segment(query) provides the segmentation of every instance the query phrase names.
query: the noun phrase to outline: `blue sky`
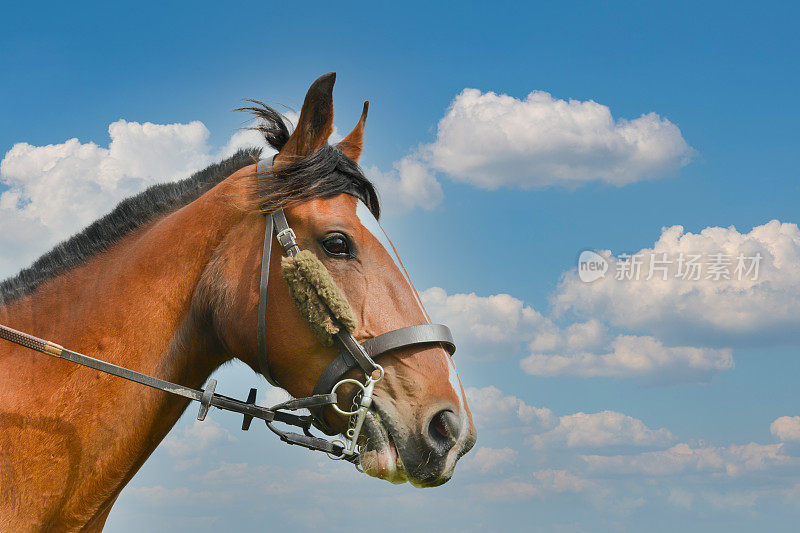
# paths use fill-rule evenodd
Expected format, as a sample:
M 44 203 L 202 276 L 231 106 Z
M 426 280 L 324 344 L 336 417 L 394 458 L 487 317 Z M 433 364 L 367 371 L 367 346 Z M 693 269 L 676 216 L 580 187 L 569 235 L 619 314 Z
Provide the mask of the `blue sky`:
M 269 523 L 287 527 L 296 517 L 273 508 L 320 510 L 303 514 L 305 528 L 329 522 L 341 530 L 360 511 L 390 529 L 427 525 L 447 530 L 521 526 L 542 531 L 689 530 L 791 530 L 798 517 L 800 416 L 795 305 L 800 299 L 800 277 L 792 271 L 798 257 L 797 94 L 797 6 L 786 3 L 582 3 L 334 4 L 210 3 L 147 5 L 140 3 L 6 6 L 0 26 L 0 179 L 1 271 L 7 276 L 129 194 L 154 181 L 179 177 L 218 157 L 247 118 L 229 111 L 245 97 L 298 109 L 308 86 L 321 73 L 336 71 L 336 125 L 348 132 L 367 98 L 371 103 L 362 165 L 387 191 L 411 177 L 400 163 L 414 164 L 432 190 L 425 205 L 397 205 L 384 220 L 420 289 L 442 288 L 443 299 L 428 291 L 429 311 L 455 323 L 461 378 L 478 402 L 506 412 L 479 420 L 479 444 L 449 485 L 423 492 L 362 477 L 310 454 L 280 446 L 265 432 L 236 433 L 239 421 L 215 412 L 208 429 L 196 428 L 186 416 L 121 497 L 107 525 L 110 531 L 231 527 L 256 531 Z M 611 250 L 608 259 L 653 248 L 664 227 L 684 226 L 687 238 L 658 248 L 672 254 L 684 249 L 770 252 L 758 285 L 646 286 L 640 289 L 607 279 L 586 286 L 575 279 L 576 260 L 584 249 Z M 117 169 L 112 193 L 88 185 L 104 157 L 123 163 L 158 141 L 186 152 L 150 161 L 144 170 Z M 235 364 L 219 373 L 220 391 L 241 396 L 258 378 Z M 636 165 L 649 152 L 619 135 L 627 123 L 656 147 L 673 143 L 677 152 Z M 574 347 L 565 340 L 575 324 L 597 326 L 603 338 Z M 644 357 L 651 370 L 632 367 L 613 343 L 618 336 L 634 336 L 632 354 Z M 352 500 L 340 508 L 331 489 L 376 500 L 375 509 L 364 511 Z M 614 119 L 600 128 L 563 131 L 606 110 Z M 134 122 L 185 126 L 135 138 Z M 74 187 L 78 196 L 36 192 L 43 182 Z M 549 376 L 540 363 L 571 356 L 566 369 Z M 109 125 L 120 122 L 120 153 L 109 152 Z M 475 152 L 491 168 L 482 182 L 478 167 L 461 164 Z M 322 485 L 312 506 L 302 499 L 303 482 Z M 233 499 L 209 504 L 202 491 L 224 491 Z M 79 146 L 63 144 L 74 138 L 92 154 L 71 167 Z M 517 152 L 505 145 L 497 130 L 524 141 Z M 507 111 L 484 121 L 478 111 L 494 104 Z M 525 105 L 532 90 L 550 93 L 551 99 Z M 576 167 L 589 152 L 593 162 L 586 176 Z M 37 247 L 19 244 L 19 235 L 37 235 Z M 555 347 L 543 349 L 545 333 L 561 337 Z M 579 354 L 616 356 L 609 358 L 576 363 Z M 508 333 L 509 341 L 493 342 L 492 327 Z M 542 354 L 532 374 L 522 361 Z M 293 480 L 284 491 L 263 480 Z M 476 89 L 480 99 L 468 102 L 464 89 Z M 533 407 L 551 411 L 519 418 Z M 557 177 L 547 170 L 557 164 L 565 172 Z M 693 364 L 682 348 L 698 350 Z M 491 102 L 490 92 L 510 98 Z M 650 112 L 658 119 L 635 122 Z

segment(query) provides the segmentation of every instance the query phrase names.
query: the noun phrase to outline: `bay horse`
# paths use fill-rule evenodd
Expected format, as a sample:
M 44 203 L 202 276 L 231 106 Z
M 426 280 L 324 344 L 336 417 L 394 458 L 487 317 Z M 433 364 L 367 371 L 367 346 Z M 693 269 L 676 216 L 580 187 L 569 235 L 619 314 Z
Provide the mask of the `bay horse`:
M 336 74 L 330 73 L 313 82 L 292 133 L 279 113 L 257 101 L 253 108 L 266 141 L 277 151 L 269 176 L 257 173 L 258 150 L 243 151 L 180 182 L 156 186 L 119 204 L 114 210 L 0 285 L 0 322 L 112 363 L 196 389 L 223 363 L 238 358 L 258 373 L 257 313 L 266 211 L 283 208 L 299 245 L 320 259 L 349 303 L 357 322 L 353 335 L 360 342 L 389 331 L 429 321 L 412 284 L 364 217 L 379 217 L 377 192 L 356 164 L 362 151 L 367 105 L 355 129 L 335 147 L 327 143 L 333 124 L 332 91 Z M 61 360 L 56 360 L 0 340 L 0 531 L 59 530 L 101 530 L 118 495 L 178 420 L 190 401 Z M 361 466 L 367 474 L 396 483 L 408 481 L 418 486 L 436 486 L 451 479 L 457 460 L 474 445 L 476 434 L 462 386 L 449 354 L 438 343 L 396 349 L 380 360 L 386 374 L 376 386 L 362 441 Z M 310 395 L 320 375 L 338 352 L 320 341 L 294 302 L 280 272 L 282 248 L 272 245 L 268 259 L 267 327 L 264 336 L 270 377 L 297 398 Z M 327 407 L 324 422 L 336 432 L 345 432 L 347 419 Z M 354 391 L 340 403 L 348 407 Z

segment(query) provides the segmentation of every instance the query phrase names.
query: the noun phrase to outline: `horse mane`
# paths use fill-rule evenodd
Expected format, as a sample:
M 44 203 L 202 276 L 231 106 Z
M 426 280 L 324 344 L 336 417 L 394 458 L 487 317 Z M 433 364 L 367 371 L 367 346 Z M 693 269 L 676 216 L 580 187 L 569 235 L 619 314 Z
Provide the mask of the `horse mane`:
M 136 229 L 157 218 L 190 203 L 238 170 L 258 160 L 260 149 L 239 150 L 231 157 L 221 162 L 213 164 L 181 181 L 154 185 L 140 193 L 122 200 L 112 211 L 89 225 L 83 230 L 57 245 L 15 276 L 0 283 L 0 305 L 5 304 L 16 298 L 32 292 L 43 282 L 59 275 L 83 263 L 88 259 L 106 250 Z
M 262 149 L 252 148 L 239 151 L 228 159 L 213 164 L 181 181 L 154 185 L 142 192 L 123 200 L 110 212 L 68 239 L 60 243 L 16 275 L 0 282 L 0 305 L 5 305 L 17 298 L 33 292 L 44 282 L 74 268 L 107 249 L 140 227 L 190 203 L 238 170 L 258 161 Z M 258 175 L 255 184 L 254 197 L 260 211 L 269 212 L 286 205 L 344 193 L 349 193 L 361 199 L 378 218 L 380 211 L 379 202 L 374 186 L 363 174 L 357 164 L 335 147 L 326 145 L 310 156 L 293 162 L 283 169 Z M 269 145 L 279 151 L 291 135 L 285 120 L 278 112 L 258 101 L 249 100 L 258 106 L 238 109 L 254 113 L 259 121 L 253 129 L 261 132 Z

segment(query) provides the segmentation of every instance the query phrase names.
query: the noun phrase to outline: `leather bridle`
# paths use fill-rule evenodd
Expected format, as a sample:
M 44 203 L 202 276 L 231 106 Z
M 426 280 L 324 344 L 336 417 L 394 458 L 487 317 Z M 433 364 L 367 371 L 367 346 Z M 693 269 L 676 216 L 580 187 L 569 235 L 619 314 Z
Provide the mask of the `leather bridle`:
M 394 350 L 426 344 L 439 344 L 451 357 L 456 350 L 449 328 L 443 325 L 430 323 L 410 326 L 387 332 L 359 343 L 352 334 L 341 326 L 335 336 L 340 348 L 338 354 L 319 376 L 311 397 L 292 399 L 271 407 L 256 406 L 257 389 L 251 388 L 246 402 L 215 393 L 216 379 L 209 379 L 205 389 L 198 390 L 141 373 L 69 350 L 59 345 L 0 324 L 0 338 L 54 357 L 60 358 L 201 403 L 197 419 L 203 421 L 212 406 L 243 414 L 242 430 L 248 430 L 253 418 L 260 418 L 284 442 L 327 453 L 332 459 L 343 459 L 358 465 L 359 459 L 358 439 L 367 413 L 371 405 L 374 386 L 384 377 L 384 370 L 375 360 Z M 280 386 L 270 372 L 265 337 L 269 272 L 273 235 L 288 256 L 294 256 L 300 251 L 295 234 L 289 226 L 283 208 L 266 214 L 266 227 L 260 275 L 257 326 L 258 363 L 261 373 L 272 385 Z M 338 433 L 327 424 L 323 410 L 328 406 L 350 419 L 345 433 L 346 441 L 336 439 L 331 441 L 317 437 L 309 432 L 312 424 L 330 436 Z M 354 385 L 356 390 L 352 410 L 343 410 L 338 405 L 337 389 L 344 384 Z M 260 160 L 257 166 L 258 175 L 269 174 L 272 160 Z M 346 374 L 359 367 L 364 373 L 365 382 L 346 378 Z M 283 430 L 275 426 L 276 422 L 301 428 L 302 434 Z M 292 412 L 308 408 L 310 416 Z M 352 195 L 362 200 L 354 190 Z
M 346 328 L 340 327 L 335 336 L 340 348 L 337 357 L 327 366 L 318 379 L 310 398 L 321 397 L 333 392 L 342 384 L 346 374 L 359 367 L 364 373 L 367 382 L 362 386 L 359 408 L 361 421 L 371 403 L 367 390 L 383 377 L 384 370 L 374 360 L 393 350 L 424 344 L 439 344 L 452 356 L 456 349 L 449 328 L 445 325 L 428 323 L 410 326 L 384 333 L 360 343 L 355 338 Z M 266 226 L 260 276 L 259 291 L 257 344 L 259 365 L 262 375 L 273 385 L 280 386 L 270 372 L 265 338 L 266 332 L 266 315 L 270 261 L 273 239 L 273 234 L 287 256 L 294 257 L 300 250 L 294 231 L 289 227 L 283 208 L 266 214 Z M 330 436 L 337 433 L 326 422 L 323 411 L 326 404 L 310 407 L 315 426 Z M 273 159 L 261 159 L 257 166 L 257 175 L 262 176 L 271 172 Z M 339 413 L 358 417 L 356 410 L 345 412 L 332 403 L 332 407 Z M 354 452 L 358 433 L 347 435 L 351 442 L 350 451 Z M 360 429 L 361 425 L 357 419 L 352 425 Z M 357 192 L 352 193 L 362 201 Z

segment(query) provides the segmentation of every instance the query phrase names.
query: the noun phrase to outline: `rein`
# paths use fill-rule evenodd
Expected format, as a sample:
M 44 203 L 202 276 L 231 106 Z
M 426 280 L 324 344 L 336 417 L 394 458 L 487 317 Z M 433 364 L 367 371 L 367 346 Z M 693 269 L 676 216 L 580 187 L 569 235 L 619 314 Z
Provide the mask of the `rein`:
M 284 442 L 341 456 L 344 450 L 343 446 L 312 435 L 308 431 L 313 421 L 311 417 L 284 412 L 328 404 L 336 401 L 336 394 L 322 395 L 290 400 L 269 408 L 262 407 L 255 404 L 257 390 L 251 387 L 247 401 L 240 401 L 214 392 L 217 383 L 215 379 L 209 379 L 205 389 L 198 390 L 161 379 L 100 360 L 66 349 L 59 345 L 0 324 L 0 338 L 48 355 L 66 360 L 197 402 L 201 404 L 196 420 L 203 421 L 212 406 L 225 410 L 243 414 L 242 430 L 249 429 L 252 419 L 257 418 L 264 420 L 271 429 L 277 432 Z M 302 428 L 304 434 L 278 431 L 270 425 L 275 421 Z
M 286 443 L 324 452 L 332 459 L 344 459 L 358 466 L 360 454 L 358 440 L 368 411 L 371 405 L 374 386 L 384 377 L 385 371 L 374 359 L 396 349 L 425 344 L 440 344 L 452 357 L 455 347 L 450 330 L 444 325 L 430 323 L 410 326 L 387 332 L 359 343 L 346 328 L 340 327 L 335 336 L 340 346 L 339 354 L 320 375 L 311 396 L 290 400 L 268 408 L 256 405 L 257 389 L 251 388 L 246 402 L 215 393 L 216 379 L 209 379 L 206 388 L 197 390 L 125 368 L 66 349 L 59 345 L 0 324 L 0 338 L 48 355 L 66 360 L 200 403 L 197 420 L 203 421 L 212 406 L 243 415 L 242 430 L 248 430 L 253 418 L 264 420 L 268 428 Z M 273 386 L 280 386 L 270 373 L 265 340 L 266 326 L 266 308 L 273 233 L 287 256 L 294 257 L 300 250 L 295 233 L 289 226 L 283 208 L 266 215 L 266 227 L 260 276 L 257 330 L 258 359 L 260 372 Z M 344 439 L 327 440 L 313 435 L 310 431 L 312 424 L 330 436 L 338 433 L 325 422 L 323 411 L 329 405 L 339 414 L 350 417 Z M 348 383 L 359 389 L 354 398 L 352 409 L 347 412 L 338 406 L 337 388 Z M 346 373 L 359 367 L 364 373 L 364 382 L 345 378 Z M 270 172 L 271 160 L 260 160 L 257 166 L 258 174 Z M 300 428 L 303 434 L 287 431 L 274 427 L 276 422 Z M 291 412 L 307 408 L 311 415 L 302 415 Z

